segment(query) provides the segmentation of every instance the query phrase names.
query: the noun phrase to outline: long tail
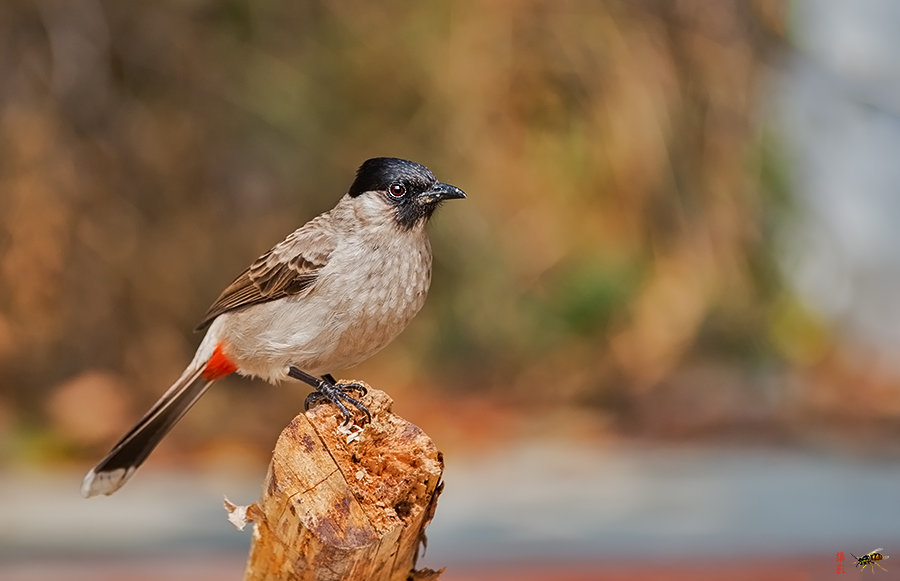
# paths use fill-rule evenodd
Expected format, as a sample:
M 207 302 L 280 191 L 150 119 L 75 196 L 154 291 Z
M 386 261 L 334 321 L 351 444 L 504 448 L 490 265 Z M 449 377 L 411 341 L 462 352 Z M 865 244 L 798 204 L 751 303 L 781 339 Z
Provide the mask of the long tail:
M 82 495 L 87 498 L 100 494 L 109 495 L 121 488 L 163 438 L 179 420 L 207 390 L 215 378 L 204 372 L 204 367 L 200 366 L 195 371 L 188 369 L 170 388 L 129 432 L 125 434 L 104 459 L 88 472 L 83 481 L 81 489 Z

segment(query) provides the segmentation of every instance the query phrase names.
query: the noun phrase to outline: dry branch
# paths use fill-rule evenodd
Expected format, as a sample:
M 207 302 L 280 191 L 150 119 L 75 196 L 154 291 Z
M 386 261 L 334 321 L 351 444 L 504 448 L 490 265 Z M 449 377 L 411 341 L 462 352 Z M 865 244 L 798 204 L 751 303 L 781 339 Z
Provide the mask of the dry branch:
M 330 580 L 403 581 L 416 574 L 416 578 L 437 579 L 437 573 L 413 570 L 420 542 L 424 542 L 424 530 L 434 512 L 443 466 L 442 456 L 422 429 L 391 413 L 392 399 L 383 392 L 371 389 L 363 401 L 372 414 L 372 422 L 352 431 L 340 429 L 341 416 L 333 405 L 321 405 L 295 418 L 283 431 L 276 444 L 260 501 L 247 508 L 247 519 L 256 522 L 244 581 L 279 580 Z

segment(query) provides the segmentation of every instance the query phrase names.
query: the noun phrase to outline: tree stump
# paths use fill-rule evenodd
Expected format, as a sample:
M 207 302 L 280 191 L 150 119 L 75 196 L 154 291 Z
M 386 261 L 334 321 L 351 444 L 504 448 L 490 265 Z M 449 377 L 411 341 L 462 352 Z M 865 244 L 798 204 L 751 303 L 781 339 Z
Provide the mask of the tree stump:
M 246 520 L 256 521 L 244 581 L 281 580 L 331 580 L 404 581 L 408 579 L 437 579 L 440 571 L 413 571 L 419 544 L 425 540 L 424 530 L 433 515 L 442 484 L 443 458 L 431 440 L 420 428 L 391 413 L 392 400 L 386 393 L 370 388 L 363 402 L 372 414 L 372 423 L 341 430 L 342 415 L 333 405 L 323 404 L 297 416 L 282 432 L 275 447 L 260 501 L 246 508 Z

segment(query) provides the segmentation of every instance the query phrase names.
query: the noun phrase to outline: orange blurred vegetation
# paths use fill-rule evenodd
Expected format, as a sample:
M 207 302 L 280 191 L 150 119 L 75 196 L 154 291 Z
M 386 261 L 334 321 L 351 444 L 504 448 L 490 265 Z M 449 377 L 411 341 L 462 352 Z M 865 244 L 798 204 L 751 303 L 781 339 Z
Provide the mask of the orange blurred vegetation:
M 767 70 L 783 36 L 782 3 L 552 0 L 437 2 L 192 2 L 132 3 L 11 0 L 0 6 L 0 416 L 0 434 L 40 434 L 40 443 L 64 454 L 101 449 L 176 377 L 200 338 L 189 333 L 212 299 L 246 264 L 302 222 L 334 204 L 362 159 L 390 154 L 420 161 L 470 194 L 468 202 L 444 210 L 432 226 L 436 258 L 433 293 L 418 320 L 395 345 L 356 372 L 410 406 L 452 407 L 461 394 L 504 403 L 514 410 L 538 410 L 553 405 L 592 410 L 588 423 L 640 433 L 680 434 L 707 427 L 777 421 L 800 399 L 791 372 L 823 357 L 831 342 L 828 332 L 780 283 L 773 232 L 791 217 L 779 146 L 761 120 Z M 231 382 L 219 399 L 211 396 L 188 417 L 196 431 L 175 434 L 183 443 L 218 432 L 269 443 L 302 400 L 302 392 Z M 247 410 L 224 431 L 219 420 L 233 404 Z

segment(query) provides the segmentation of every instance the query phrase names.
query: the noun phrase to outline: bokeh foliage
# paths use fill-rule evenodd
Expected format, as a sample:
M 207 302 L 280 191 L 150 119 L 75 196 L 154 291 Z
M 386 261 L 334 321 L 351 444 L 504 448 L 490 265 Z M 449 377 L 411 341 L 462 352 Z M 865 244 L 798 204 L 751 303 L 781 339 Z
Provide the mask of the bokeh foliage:
M 759 119 L 773 37 L 781 33 L 780 3 L 563 0 L 404 2 L 173 1 L 140 3 L 9 0 L 0 7 L 0 403 L 15 414 L 15 424 L 70 426 L 81 414 L 114 426 L 85 443 L 103 447 L 117 428 L 175 378 L 199 339 L 189 332 L 220 289 L 249 262 L 304 220 L 333 205 L 361 161 L 379 154 L 420 160 L 471 197 L 440 212 L 432 229 L 436 258 L 434 289 L 421 317 L 396 345 L 364 368 L 390 392 L 500 393 L 511 401 L 589 403 L 616 417 L 688 367 L 725 361 L 737 372 L 780 365 L 786 353 L 770 340 L 774 314 L 791 310 L 774 264 L 776 227 L 787 206 L 782 161 Z M 280 392 L 240 403 L 261 417 L 274 398 L 299 403 L 301 395 Z M 127 403 L 101 413 L 98 402 L 118 399 Z M 210 403 L 206 419 L 222 411 Z

